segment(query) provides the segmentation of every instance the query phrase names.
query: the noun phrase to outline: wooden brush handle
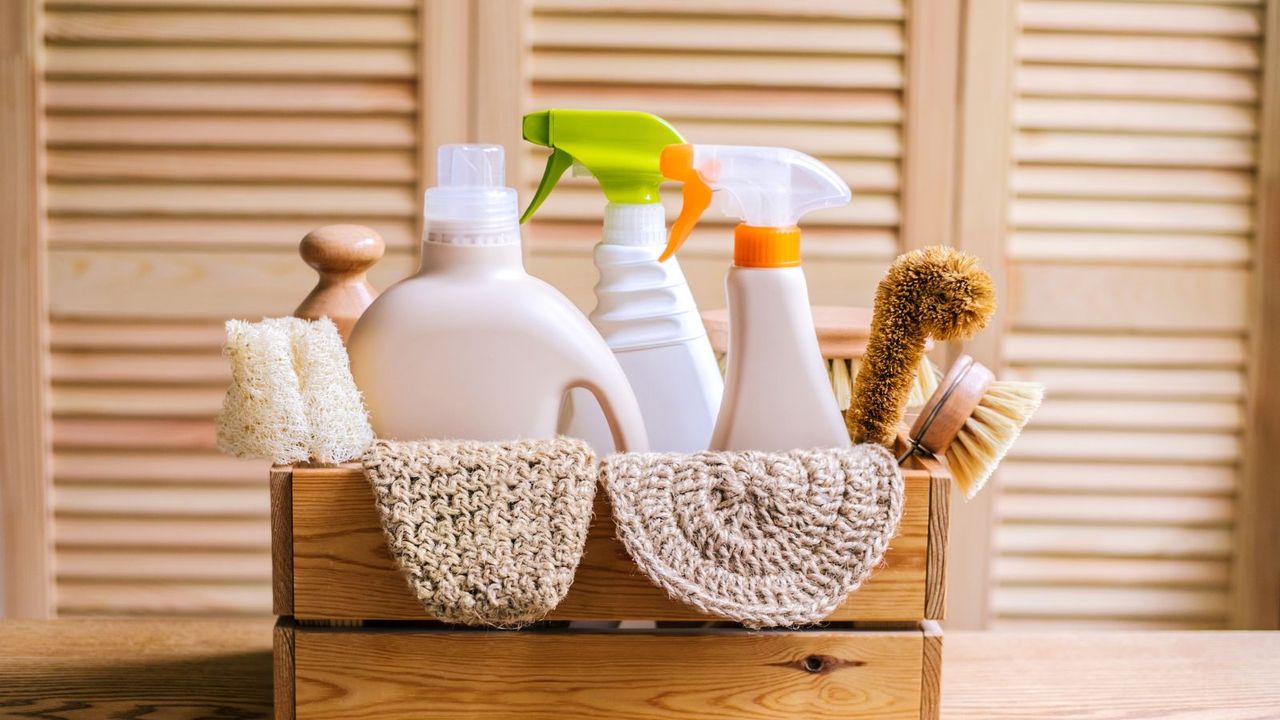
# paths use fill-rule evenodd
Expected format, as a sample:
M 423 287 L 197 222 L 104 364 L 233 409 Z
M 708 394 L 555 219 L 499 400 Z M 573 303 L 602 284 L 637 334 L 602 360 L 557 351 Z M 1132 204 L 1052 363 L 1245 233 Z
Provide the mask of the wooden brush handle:
M 918 448 L 935 455 L 944 454 L 948 445 L 956 438 L 981 401 L 994 379 L 994 373 L 968 355 L 961 355 L 951 367 L 933 394 L 924 405 L 908 433 L 909 443 L 908 456 Z
M 355 323 L 379 293 L 367 281 L 366 272 L 384 255 L 385 243 L 377 232 L 367 227 L 356 225 L 330 225 L 313 230 L 302 239 L 298 250 L 303 260 L 319 274 L 319 282 L 294 312 L 294 316 L 312 320 L 327 316 L 334 322 L 343 340 L 347 339 Z

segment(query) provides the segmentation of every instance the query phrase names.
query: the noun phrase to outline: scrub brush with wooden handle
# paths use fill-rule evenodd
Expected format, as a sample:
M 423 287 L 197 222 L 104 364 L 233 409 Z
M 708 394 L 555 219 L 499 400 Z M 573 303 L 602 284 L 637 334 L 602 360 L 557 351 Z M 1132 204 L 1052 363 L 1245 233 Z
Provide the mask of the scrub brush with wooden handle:
M 996 380 L 990 370 L 967 355 L 961 355 L 939 382 L 937 390 L 924 405 L 908 433 L 905 452 L 899 455 L 900 463 L 915 452 L 945 455 L 951 474 L 968 500 L 981 490 L 1041 402 L 1044 390 L 1040 383 Z
M 996 302 L 994 286 L 990 278 L 978 265 L 976 258 L 946 246 L 933 246 L 907 253 L 895 259 L 877 288 L 869 339 L 855 382 L 852 402 L 844 417 L 854 443 L 870 442 L 892 447 L 902 420 L 913 380 L 923 358 L 929 337 L 941 341 L 968 339 L 985 327 L 995 312 Z

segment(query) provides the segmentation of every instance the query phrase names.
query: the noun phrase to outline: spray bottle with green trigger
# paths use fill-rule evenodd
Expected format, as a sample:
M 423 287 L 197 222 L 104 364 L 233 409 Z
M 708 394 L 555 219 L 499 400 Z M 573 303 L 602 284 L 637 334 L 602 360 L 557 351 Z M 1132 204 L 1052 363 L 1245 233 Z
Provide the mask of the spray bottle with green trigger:
M 589 318 L 613 351 L 637 395 L 653 451 L 691 452 L 706 449 L 721 401 L 723 383 L 713 351 L 684 276 L 677 263 L 657 261 L 666 243 L 665 214 L 657 191 L 663 180 L 659 160 L 664 147 L 684 140 L 669 124 L 654 115 L 638 112 L 552 109 L 523 116 L 523 139 L 553 150 L 536 192 L 521 222 L 533 215 L 569 168 L 594 176 L 606 195 L 602 242 L 595 246 L 593 256 L 600 275 L 595 288 L 597 303 Z M 588 440 L 599 453 L 614 449 L 602 412 L 592 397 L 576 389 L 570 396 L 571 407 L 564 433 Z
M 830 387 L 814 328 L 805 277 L 800 266 L 800 230 L 795 223 L 810 211 L 847 204 L 851 194 L 847 184 L 827 166 L 806 154 L 783 148 L 694 144 L 668 146 L 660 156 L 664 176 L 683 183 L 683 208 L 673 226 L 663 261 L 677 251 L 715 195 L 724 214 L 744 221 L 735 228 L 733 265 L 726 276 L 730 328 L 725 391 L 710 445 L 711 450 L 746 450 L 779 451 L 820 447 L 847 447 L 851 442 Z

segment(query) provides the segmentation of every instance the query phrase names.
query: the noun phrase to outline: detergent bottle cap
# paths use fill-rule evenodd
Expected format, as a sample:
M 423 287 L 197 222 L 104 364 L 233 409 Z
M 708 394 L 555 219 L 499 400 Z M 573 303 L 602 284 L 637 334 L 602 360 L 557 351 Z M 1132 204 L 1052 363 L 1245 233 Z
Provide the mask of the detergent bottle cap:
M 660 204 L 658 190 L 663 178 L 659 163 L 662 148 L 672 144 L 685 142 L 676 130 L 659 117 L 644 112 L 558 109 L 551 109 L 524 115 L 522 126 L 524 140 L 553 149 L 535 194 L 521 218 L 521 222 L 528 220 L 547 198 L 565 172 L 574 166 L 576 175 L 584 170 L 598 181 L 610 204 Z
M 667 247 L 660 259 L 665 260 L 678 250 L 716 194 L 719 206 L 724 214 L 742 221 L 735 231 L 735 265 L 746 267 L 786 267 L 800 264 L 798 220 L 810 211 L 847 204 L 851 196 L 850 188 L 833 170 L 811 156 L 791 149 L 775 147 L 685 144 L 669 146 L 662 151 L 660 164 L 664 177 L 683 183 L 683 203 L 680 215 L 672 226 Z
M 504 151 L 501 145 L 465 144 L 450 144 L 439 147 L 437 158 L 437 186 L 427 189 L 424 210 L 428 241 L 456 244 L 484 244 L 489 245 L 519 243 L 517 190 L 505 185 Z

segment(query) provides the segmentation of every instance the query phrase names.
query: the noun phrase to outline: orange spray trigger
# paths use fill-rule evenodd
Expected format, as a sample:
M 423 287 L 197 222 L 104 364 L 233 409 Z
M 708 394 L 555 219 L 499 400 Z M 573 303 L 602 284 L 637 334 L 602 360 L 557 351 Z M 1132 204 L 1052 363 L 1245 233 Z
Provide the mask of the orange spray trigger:
M 712 200 L 712 189 L 701 177 L 693 165 L 693 146 L 689 144 L 677 144 L 665 146 L 660 157 L 660 168 L 665 178 L 682 183 L 682 207 L 679 215 L 671 227 L 667 246 L 659 258 L 660 262 L 666 261 L 681 247 Z

